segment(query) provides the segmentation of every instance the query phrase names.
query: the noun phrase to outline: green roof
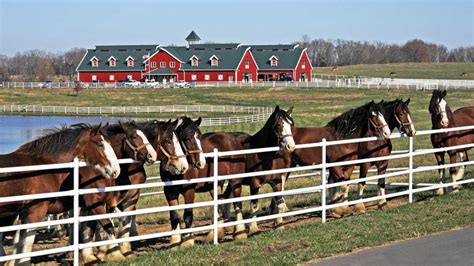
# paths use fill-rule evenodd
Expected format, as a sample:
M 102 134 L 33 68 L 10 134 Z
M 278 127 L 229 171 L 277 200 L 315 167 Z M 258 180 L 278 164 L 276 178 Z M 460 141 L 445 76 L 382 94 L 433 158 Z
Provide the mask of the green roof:
M 252 50 L 252 53 L 259 68 L 259 70 L 276 70 L 291 69 L 295 69 L 297 65 L 299 59 L 303 51 L 303 48 L 297 48 L 292 50 L 284 51 L 280 50 L 276 51 L 270 50 L 266 50 L 262 51 L 258 50 Z M 276 67 L 272 67 L 269 60 L 272 56 L 276 56 L 278 59 L 278 64 Z
M 236 49 L 241 45 L 238 43 L 208 43 L 204 44 L 193 44 L 189 45 L 189 49 L 192 50 L 213 50 L 232 49 Z
M 143 74 L 145 75 L 149 75 L 147 74 L 154 75 L 175 75 L 177 74 L 167 68 L 158 68 L 154 70 L 152 70 L 151 72 L 147 72 Z
M 185 47 L 179 46 L 170 46 L 166 47 L 161 47 L 170 53 L 178 58 L 182 62 L 181 69 L 186 70 L 230 70 L 235 70 L 238 66 L 246 50 L 241 48 L 237 49 L 225 50 L 199 50 L 189 49 Z M 219 63 L 217 67 L 211 67 L 210 58 L 214 55 L 218 57 Z M 192 67 L 190 59 L 194 55 L 200 59 L 198 67 Z
M 201 40 L 199 36 L 194 32 L 194 29 L 186 38 L 185 40 L 188 41 L 199 41 Z
M 291 44 L 279 44 L 275 45 L 248 45 L 250 46 L 252 51 L 257 50 L 268 51 L 283 50 L 281 51 L 288 50 L 294 50 L 299 45 Z
M 143 62 L 146 55 L 154 53 L 157 45 L 101 45 L 96 47 L 96 49 L 88 49 L 80 65 L 78 66 L 77 71 L 139 71 L 144 69 L 144 65 Z M 98 68 L 93 68 L 91 64 L 91 58 L 95 57 L 100 61 Z M 130 55 L 135 61 L 134 67 L 128 67 L 126 60 Z M 116 67 L 110 67 L 108 60 L 112 55 L 116 60 Z

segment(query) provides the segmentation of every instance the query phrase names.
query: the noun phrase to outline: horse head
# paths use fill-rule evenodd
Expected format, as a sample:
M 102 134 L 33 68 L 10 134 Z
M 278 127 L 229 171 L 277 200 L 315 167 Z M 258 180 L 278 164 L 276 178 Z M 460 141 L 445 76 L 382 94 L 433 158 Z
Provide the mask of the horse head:
M 292 115 L 293 107 L 292 107 L 286 111 L 282 109 L 277 105 L 269 119 L 272 125 L 271 125 L 274 132 L 278 141 L 278 145 L 282 151 L 293 152 L 295 148 L 295 142 L 292 133 L 292 129 L 294 126 L 294 121 L 291 115 Z
M 175 132 L 178 125 L 178 120 L 173 121 L 169 120 L 170 121 L 164 123 L 159 127 L 156 128 L 155 149 L 157 151 L 158 159 L 162 162 L 164 166 L 164 170 L 169 171 L 172 175 L 184 174 L 188 170 L 189 166 L 179 141 Z M 154 123 L 160 123 L 159 121 Z
M 414 126 L 413 120 L 412 120 L 410 111 L 408 106 L 410 102 L 410 98 L 405 102 L 401 99 L 397 100 L 394 110 L 393 116 L 397 122 L 398 126 L 400 132 L 405 134 L 410 137 L 414 136 L 416 134 L 416 130 Z
M 383 107 L 382 109 L 382 103 L 376 103 L 372 100 L 368 105 L 368 113 L 367 111 L 368 116 L 367 118 L 369 122 L 370 126 L 371 125 L 375 131 L 377 136 L 381 138 L 388 139 L 390 136 L 391 132 L 389 127 L 385 119 Z
M 438 90 L 434 90 L 430 101 L 429 110 L 431 114 L 432 118 L 433 127 L 438 128 L 447 128 L 449 124 L 448 112 L 450 112 L 449 107 L 445 99 L 447 92 L 445 89 L 444 91 Z
M 193 167 L 197 169 L 202 169 L 205 167 L 206 163 L 201 144 L 201 140 L 202 134 L 199 128 L 202 121 L 201 117 L 194 121 L 190 118 L 186 117 L 182 117 L 178 119 L 178 125 L 176 129 L 176 133 L 182 148 L 185 154 L 189 164 Z
M 127 157 L 130 157 L 137 161 L 149 163 L 150 164 L 157 160 L 157 154 L 155 150 L 149 142 L 147 138 L 144 133 L 140 130 L 136 124 L 133 121 L 129 123 L 119 123 L 120 126 L 124 133 L 123 148 L 127 155 Z

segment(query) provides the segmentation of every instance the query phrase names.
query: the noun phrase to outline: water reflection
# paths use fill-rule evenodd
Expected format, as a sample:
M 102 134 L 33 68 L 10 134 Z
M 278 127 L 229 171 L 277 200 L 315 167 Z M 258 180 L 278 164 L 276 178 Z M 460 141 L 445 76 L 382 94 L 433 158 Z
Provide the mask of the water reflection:
M 21 145 L 25 143 L 45 134 L 46 130 L 50 128 L 80 123 L 84 123 L 95 124 L 108 122 L 113 123 L 117 122 L 120 118 L 89 117 L 56 116 L 0 116 L 0 154 L 3 154 L 11 152 L 15 150 Z M 121 120 L 127 120 L 122 118 L 121 118 Z

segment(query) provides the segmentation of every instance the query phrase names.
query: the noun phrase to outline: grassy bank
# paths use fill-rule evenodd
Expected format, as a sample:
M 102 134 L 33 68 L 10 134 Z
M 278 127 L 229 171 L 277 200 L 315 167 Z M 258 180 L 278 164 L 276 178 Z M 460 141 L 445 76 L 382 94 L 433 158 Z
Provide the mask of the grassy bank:
M 301 225 L 295 228 L 279 231 L 273 230 L 246 240 L 220 244 L 218 247 L 208 244 L 199 245 L 188 250 L 176 252 L 165 250 L 156 251 L 144 254 L 134 259 L 116 263 L 109 263 L 109 265 L 158 265 L 162 264 L 171 265 L 208 265 L 215 264 L 222 265 L 239 264 L 244 265 L 295 264 L 319 258 L 350 252 L 356 249 L 384 244 L 388 242 L 418 237 L 433 233 L 474 224 L 474 187 L 470 186 L 459 193 L 426 199 L 422 201 L 383 211 L 375 211 L 364 214 L 331 221 L 326 224 L 319 224 L 319 218 L 312 218 L 313 222 Z
M 396 78 L 431 79 L 474 79 L 474 63 L 400 63 L 396 64 L 365 64 L 361 65 L 339 66 L 335 72 L 332 67 L 322 67 L 313 69 L 315 74 L 332 75 L 364 76 L 369 77 L 383 77 L 388 78 L 392 77 Z M 395 72 L 395 75 L 390 75 L 391 72 Z M 460 74 L 465 73 L 465 76 Z

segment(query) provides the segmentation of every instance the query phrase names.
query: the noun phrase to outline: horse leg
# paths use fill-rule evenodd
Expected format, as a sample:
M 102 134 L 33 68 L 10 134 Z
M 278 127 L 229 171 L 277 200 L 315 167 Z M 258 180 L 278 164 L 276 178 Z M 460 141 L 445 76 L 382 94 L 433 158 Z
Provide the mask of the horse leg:
M 349 186 L 347 185 L 341 185 L 338 192 L 333 192 L 337 189 L 331 190 L 333 191 L 328 194 L 332 195 L 331 203 L 347 202 L 348 198 Z M 345 177 L 346 173 L 351 173 L 353 168 L 349 168 L 349 171 L 344 171 L 342 167 L 334 167 L 332 172 L 330 174 L 330 179 L 337 182 L 340 181 L 344 181 L 347 179 L 343 177 Z M 332 208 L 330 212 L 333 217 L 337 218 L 346 215 L 352 214 L 352 208 L 347 206 L 338 207 Z
M 114 261 L 121 260 L 125 259 L 124 255 L 120 252 L 120 248 L 118 244 L 109 244 L 111 245 L 106 245 L 99 248 L 99 252 L 98 257 L 103 261 Z M 101 239 L 106 240 L 115 240 L 114 227 L 113 223 L 111 219 L 99 219 L 98 223 L 105 233 L 101 235 Z M 92 215 L 105 214 L 107 213 L 106 209 L 105 205 L 100 205 L 94 208 L 90 211 Z
M 188 208 L 184 210 L 183 214 L 183 218 L 186 230 L 187 229 L 192 227 L 193 219 L 193 210 L 192 208 Z M 189 233 L 184 235 L 182 241 L 180 245 L 180 248 L 188 248 L 193 246 L 194 244 L 194 237 L 192 233 Z M 184 196 L 185 204 L 190 204 L 194 203 L 195 199 L 195 192 L 194 188 L 191 188 L 184 191 L 183 196 Z
M 259 203 L 258 199 L 253 199 L 255 200 L 251 200 L 251 217 L 255 219 L 256 217 L 257 219 L 257 213 L 260 209 Z M 257 223 L 258 222 L 254 221 L 250 224 L 249 229 L 249 235 L 253 235 L 259 232 L 260 230 L 258 227 Z M 260 184 L 253 184 L 250 189 L 250 194 L 253 195 L 258 195 Z
M 247 237 L 247 231 L 245 225 L 246 224 L 238 224 L 240 225 L 236 225 L 234 231 L 233 238 L 237 240 L 246 239 Z M 236 215 L 236 221 L 241 221 L 243 220 L 242 207 L 242 202 L 239 201 L 234 203 L 234 207 Z M 241 195 L 242 190 L 242 186 L 241 182 L 236 184 L 232 184 L 233 191 L 234 197 L 239 198 Z M 231 185 L 230 182 L 229 185 Z
M 219 224 L 224 223 L 223 214 L 222 215 L 223 210 L 222 206 L 218 206 L 218 222 Z M 206 241 L 210 243 L 213 242 L 214 238 L 214 230 L 210 230 L 206 237 Z M 218 239 L 222 239 L 225 235 L 225 233 L 224 228 L 218 228 Z M 209 191 L 209 192 L 212 198 L 214 198 L 214 195 L 213 190 Z M 219 194 L 218 197 L 220 199 L 222 198 L 222 194 Z M 222 188 L 218 188 L 221 189 L 218 191 L 222 191 Z M 227 185 L 230 186 L 230 185 L 231 184 Z
M 434 154 L 437 161 L 438 165 L 444 165 L 444 152 L 439 152 Z M 445 168 L 443 168 L 438 170 L 440 182 L 440 184 L 442 184 L 444 183 L 445 175 Z M 439 195 L 443 195 L 444 193 L 444 188 L 439 188 L 436 190 L 436 194 Z
M 179 205 L 179 192 L 178 188 L 174 187 L 166 186 L 164 189 L 165 196 L 170 207 Z M 170 216 L 170 222 L 172 231 L 180 230 L 180 221 L 178 212 L 175 210 L 173 210 L 169 212 Z M 175 234 L 171 236 L 170 241 L 170 245 L 169 247 L 173 250 L 178 250 L 181 242 L 181 235 L 179 234 Z
M 386 173 L 386 170 L 388 166 L 388 161 L 381 161 L 377 163 L 377 171 L 378 175 L 382 175 Z M 385 196 L 385 178 L 379 178 L 378 181 L 378 188 L 379 186 L 378 196 Z M 385 198 L 381 198 L 378 203 L 378 207 L 382 209 L 387 205 L 387 201 Z
M 80 234 L 80 242 L 83 243 L 89 243 L 93 241 L 94 235 L 94 231 L 97 225 L 97 221 L 88 221 L 90 222 L 81 223 L 80 226 L 79 230 Z M 81 249 L 82 264 L 86 265 L 99 263 L 100 261 L 94 254 L 94 249 L 92 248 L 83 248 L 85 249 Z M 70 240 L 69 244 L 72 244 L 73 238 L 73 234 L 71 234 Z
M 458 180 L 462 179 L 462 178 L 464 174 L 464 166 L 461 166 L 457 171 L 455 167 L 451 167 L 450 170 L 450 172 L 452 179 L 453 182 L 456 182 Z M 460 152 L 462 153 L 458 153 L 450 154 L 450 163 L 452 164 L 457 162 L 457 155 L 459 155 L 460 159 L 460 161 L 463 161 L 464 157 L 464 152 Z M 452 192 L 454 193 L 458 192 L 461 187 L 460 185 L 454 185 L 452 188 Z
M 360 171 L 359 178 L 365 178 L 367 175 L 368 170 L 370 166 L 370 164 L 366 163 L 364 163 L 360 165 Z M 361 181 L 358 185 L 358 198 L 362 200 L 363 196 L 364 190 L 366 186 L 366 182 L 365 181 Z M 366 211 L 366 209 L 364 203 L 359 203 L 354 206 L 356 213 L 365 213 Z
M 274 203 L 276 207 L 275 209 L 277 214 L 279 214 L 283 213 L 288 209 L 286 205 L 282 196 L 276 196 L 274 201 L 276 203 Z M 274 223 L 274 227 L 277 229 L 284 229 L 283 222 L 283 218 L 280 217 L 275 219 Z M 281 192 L 283 186 L 282 182 L 275 182 L 272 186 L 273 192 Z
M 126 238 L 130 237 L 130 234 L 133 216 L 124 216 L 120 218 L 119 225 L 118 238 Z M 131 242 L 124 242 L 119 244 L 120 250 L 120 251 L 125 257 L 129 258 L 134 257 L 134 255 Z M 136 205 L 138 198 L 137 196 L 136 198 L 132 198 L 125 202 L 121 203 L 124 212 L 125 211 L 133 211 L 136 209 Z M 120 211 L 117 207 L 116 210 Z

